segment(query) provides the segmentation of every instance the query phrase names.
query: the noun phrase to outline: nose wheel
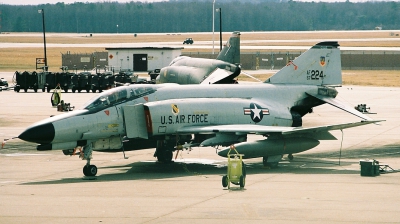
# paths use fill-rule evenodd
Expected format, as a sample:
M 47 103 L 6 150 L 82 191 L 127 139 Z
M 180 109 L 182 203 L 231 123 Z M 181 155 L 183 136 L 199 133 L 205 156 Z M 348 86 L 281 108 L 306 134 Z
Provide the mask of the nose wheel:
M 81 154 L 81 157 L 82 159 L 86 159 L 87 163 L 86 164 L 83 168 L 83 173 L 85 176 L 92 177 L 96 175 L 98 170 L 96 166 L 90 164 L 90 159 L 91 161 L 93 149 L 92 148 L 92 144 L 89 144 L 85 146 L 83 150 L 83 154 Z
M 83 168 L 83 174 L 86 176 L 95 176 L 97 173 L 97 167 L 94 165 L 85 165 Z

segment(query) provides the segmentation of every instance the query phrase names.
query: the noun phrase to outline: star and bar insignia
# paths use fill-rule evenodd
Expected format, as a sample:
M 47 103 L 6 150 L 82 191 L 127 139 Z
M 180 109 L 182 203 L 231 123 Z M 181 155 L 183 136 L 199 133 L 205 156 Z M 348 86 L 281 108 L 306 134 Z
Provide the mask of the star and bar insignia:
M 250 118 L 256 123 L 260 122 L 263 118 L 264 115 L 269 115 L 269 109 L 267 108 L 263 108 L 259 105 L 255 103 L 250 103 L 250 107 L 248 108 L 243 108 L 244 112 L 244 115 L 250 115 Z

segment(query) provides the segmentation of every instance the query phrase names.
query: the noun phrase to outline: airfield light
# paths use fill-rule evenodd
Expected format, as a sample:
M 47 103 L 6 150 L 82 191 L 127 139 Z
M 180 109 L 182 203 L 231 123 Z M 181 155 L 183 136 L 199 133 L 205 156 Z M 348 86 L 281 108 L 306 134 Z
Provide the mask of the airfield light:
M 38 9 L 38 13 L 42 14 L 42 18 L 43 30 L 44 48 L 44 56 L 45 64 L 44 71 L 48 71 L 47 60 L 46 45 L 45 29 L 45 24 L 44 9 L 40 9 L 39 11 Z
M 221 14 L 222 16 L 222 12 L 221 8 L 217 8 L 216 11 L 219 12 L 220 22 L 220 51 L 222 51 L 222 18 Z

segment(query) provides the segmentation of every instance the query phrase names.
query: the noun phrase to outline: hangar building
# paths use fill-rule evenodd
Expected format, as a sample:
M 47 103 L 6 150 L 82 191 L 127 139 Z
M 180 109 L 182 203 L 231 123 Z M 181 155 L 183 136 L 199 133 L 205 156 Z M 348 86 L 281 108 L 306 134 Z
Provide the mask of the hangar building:
M 133 48 L 123 47 L 121 48 L 105 48 L 108 52 L 108 65 L 116 71 L 123 70 L 128 70 L 141 72 L 146 71 L 151 71 L 155 69 L 159 69 L 168 65 L 175 58 L 181 55 L 181 51 L 183 47 L 174 48 L 170 47 L 139 47 Z

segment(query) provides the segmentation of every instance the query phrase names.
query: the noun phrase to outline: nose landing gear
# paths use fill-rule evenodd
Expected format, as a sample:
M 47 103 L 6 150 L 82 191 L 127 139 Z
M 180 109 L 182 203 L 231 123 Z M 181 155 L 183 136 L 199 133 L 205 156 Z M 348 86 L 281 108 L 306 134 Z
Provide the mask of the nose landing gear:
M 87 160 L 87 162 L 85 166 L 83 168 L 83 173 L 85 176 L 92 177 L 96 175 L 98 170 L 96 166 L 90 164 L 90 160 L 92 159 L 92 155 L 93 149 L 92 150 L 92 145 L 91 143 L 87 145 L 86 145 L 83 150 L 83 154 L 82 152 L 80 156 L 83 160 Z

